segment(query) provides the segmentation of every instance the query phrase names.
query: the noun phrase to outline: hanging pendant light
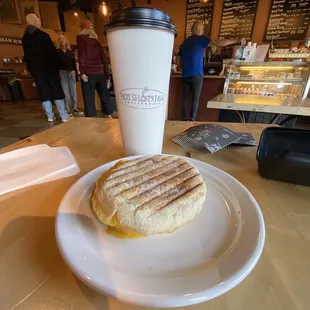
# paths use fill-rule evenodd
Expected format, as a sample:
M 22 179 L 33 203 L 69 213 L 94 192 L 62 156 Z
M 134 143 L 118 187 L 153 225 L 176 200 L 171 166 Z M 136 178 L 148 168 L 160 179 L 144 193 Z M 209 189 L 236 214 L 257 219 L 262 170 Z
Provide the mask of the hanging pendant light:
M 99 11 L 98 12 L 101 17 L 106 18 L 108 17 L 109 13 L 109 9 L 106 3 L 106 2 L 103 1 L 100 5 L 99 7 Z

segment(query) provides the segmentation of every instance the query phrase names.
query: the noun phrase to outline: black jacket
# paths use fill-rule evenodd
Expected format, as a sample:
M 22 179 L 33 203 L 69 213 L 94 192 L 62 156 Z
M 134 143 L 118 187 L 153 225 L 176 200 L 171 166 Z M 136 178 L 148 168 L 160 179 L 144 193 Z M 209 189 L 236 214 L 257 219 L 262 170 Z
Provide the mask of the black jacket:
M 41 101 L 64 99 L 64 94 L 61 86 L 59 74 L 59 69 L 62 65 L 62 61 L 59 57 L 56 49 L 49 35 L 34 26 L 28 26 L 23 36 L 22 41 L 24 52 L 24 60 L 27 65 L 27 69 L 34 78 L 39 96 Z
M 58 49 L 57 52 L 58 52 L 58 56 L 62 59 L 63 63 L 60 69 L 62 70 L 73 71 L 75 70 L 75 58 L 74 53 L 70 50 L 66 50 L 66 52 L 65 53 L 62 49 Z

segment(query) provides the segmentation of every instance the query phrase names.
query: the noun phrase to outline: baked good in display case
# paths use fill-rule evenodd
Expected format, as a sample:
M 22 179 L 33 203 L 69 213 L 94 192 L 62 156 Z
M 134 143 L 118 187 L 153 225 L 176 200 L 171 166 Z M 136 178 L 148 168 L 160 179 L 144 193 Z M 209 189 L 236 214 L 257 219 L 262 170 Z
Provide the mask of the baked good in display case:
M 224 89 L 224 94 L 231 94 L 236 95 L 240 94 L 245 95 L 253 95 L 273 97 L 276 96 L 284 98 L 305 98 L 309 90 L 309 69 L 307 63 L 299 62 L 263 62 L 259 63 L 253 62 L 233 62 L 228 71 Z

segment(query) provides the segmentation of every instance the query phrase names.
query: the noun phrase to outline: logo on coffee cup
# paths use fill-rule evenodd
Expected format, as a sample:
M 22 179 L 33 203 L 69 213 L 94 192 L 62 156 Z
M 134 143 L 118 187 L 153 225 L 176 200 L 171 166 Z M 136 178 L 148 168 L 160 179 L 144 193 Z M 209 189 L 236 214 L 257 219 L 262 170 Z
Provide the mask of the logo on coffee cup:
M 148 89 L 146 86 L 144 89 L 140 88 L 136 88 L 126 89 L 120 91 L 119 96 L 121 103 L 129 107 L 137 109 L 153 109 L 157 108 L 161 106 L 165 103 L 165 96 L 162 92 L 152 89 Z

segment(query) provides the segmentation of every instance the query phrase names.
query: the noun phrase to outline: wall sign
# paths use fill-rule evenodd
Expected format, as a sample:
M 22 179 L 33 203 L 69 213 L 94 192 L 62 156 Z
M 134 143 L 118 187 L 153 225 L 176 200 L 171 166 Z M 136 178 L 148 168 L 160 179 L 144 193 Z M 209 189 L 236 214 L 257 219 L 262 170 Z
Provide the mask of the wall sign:
M 40 17 L 39 11 L 39 7 L 38 0 L 19 0 L 18 3 L 19 4 L 20 14 L 22 19 L 22 23 L 24 24 L 28 23 L 26 21 L 26 16 L 31 13 L 33 13 Z
M 18 37 L 2 36 L 0 36 L 0 44 L 15 45 L 22 45 L 22 39 Z
M 220 38 L 234 39 L 238 38 L 242 38 L 251 39 L 253 26 L 256 14 L 258 0 L 242 0 L 244 1 L 236 0 L 224 0 L 221 25 L 220 30 Z
M 20 23 L 21 21 L 19 12 L 18 7 L 18 1 L 16 0 L 0 0 L 0 22 L 11 23 Z
M 209 0 L 206 4 L 202 3 L 201 0 L 187 0 L 186 21 L 186 38 L 191 35 L 191 28 L 193 24 L 196 20 L 199 20 L 203 22 L 205 27 L 204 28 L 204 33 L 206 36 L 210 36 L 212 23 L 213 11 L 214 5 L 213 0 Z
M 306 36 L 309 25 L 310 17 L 310 0 L 273 0 L 271 6 L 269 15 L 268 22 L 265 32 L 264 40 L 268 41 L 271 40 L 304 40 Z

